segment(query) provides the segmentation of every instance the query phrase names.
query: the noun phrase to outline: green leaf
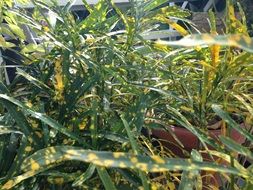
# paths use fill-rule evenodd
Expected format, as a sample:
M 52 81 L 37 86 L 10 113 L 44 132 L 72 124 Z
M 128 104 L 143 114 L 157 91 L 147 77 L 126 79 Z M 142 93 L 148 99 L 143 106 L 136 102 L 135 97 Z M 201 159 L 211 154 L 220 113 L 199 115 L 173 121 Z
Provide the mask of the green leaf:
M 127 122 L 124 118 L 124 116 L 121 116 L 121 119 L 125 128 L 127 132 L 127 134 L 129 138 L 132 148 L 135 154 L 139 154 L 140 153 L 138 145 L 132 133 L 128 123 Z M 149 189 L 149 186 L 147 182 L 148 182 L 147 177 L 146 177 L 144 172 L 140 171 L 139 174 L 141 178 L 142 182 L 143 185 L 145 190 Z
M 230 138 L 229 137 L 221 136 L 220 135 L 220 139 L 222 142 L 223 143 L 229 148 L 234 151 L 247 157 L 253 159 L 253 154 L 251 150 L 250 149 L 239 144 Z
M 132 133 L 128 123 L 124 118 L 124 116 L 121 116 L 121 119 L 125 128 L 131 144 L 131 146 L 135 154 L 138 154 L 139 152 L 139 148 L 137 143 L 135 139 L 133 134 Z
M 7 94 L 9 93 L 9 91 L 7 87 L 3 84 L 4 83 L 0 81 L 0 93 Z
M 8 178 L 12 177 L 20 172 L 20 167 L 24 158 L 26 158 L 28 154 L 28 152 L 25 152 L 25 149 L 28 143 L 28 141 L 25 135 L 23 135 L 20 141 L 19 148 L 15 151 L 17 151 L 17 153 L 13 162 L 11 166 L 8 171 L 7 175 L 5 176 Z M 33 148 L 35 148 L 34 146 Z
M 248 181 L 246 187 L 242 189 L 245 190 L 252 190 L 253 188 L 253 183 L 250 181 Z
M 18 26 L 14 24 L 8 24 L 8 25 L 14 34 L 16 34 L 20 39 L 25 40 L 26 38 L 26 37 L 22 29 Z
M 46 93 L 47 92 L 49 92 L 52 96 L 53 94 L 54 93 L 52 89 L 50 88 L 44 83 L 35 78 L 24 71 L 18 68 L 17 69 L 17 74 L 22 76 L 36 86 L 41 89 L 44 89 Z
M 93 10 L 91 11 L 91 8 L 89 8 L 91 12 L 90 12 L 89 16 L 80 23 L 80 25 L 79 25 L 81 30 L 85 30 L 92 27 L 94 30 L 94 25 L 95 25 L 102 22 L 106 20 L 106 16 L 108 8 L 108 3 L 104 0 L 99 0 L 99 2 L 95 5 Z
M 92 8 L 86 0 L 82 0 L 83 3 L 85 7 L 89 12 L 90 13 L 94 10 Z
M 96 168 L 100 178 L 102 181 L 105 188 L 105 190 L 116 190 L 116 188 L 113 183 L 111 178 L 108 173 L 106 169 L 102 167 L 98 167 L 98 165 Z
M 20 182 L 41 172 L 58 165 L 62 162 L 67 161 L 80 161 L 95 164 L 96 166 L 107 167 L 127 168 L 132 169 L 136 169 L 140 170 L 144 172 L 163 172 L 171 170 L 177 171 L 182 170 L 188 171 L 197 170 L 213 171 L 217 172 L 234 174 L 248 179 L 251 177 L 249 172 L 241 171 L 237 169 L 229 166 L 218 165 L 213 163 L 207 162 L 203 162 L 195 161 L 190 159 L 168 158 L 162 158 L 158 156 L 143 156 L 120 152 L 113 152 L 97 151 L 85 150 L 81 148 L 74 147 L 68 146 L 58 146 L 54 147 L 49 147 L 38 151 L 29 157 L 24 161 L 22 165 L 22 169 L 25 173 L 10 180 L 1 188 L 4 189 L 10 189 Z
M 75 5 L 76 1 L 77 0 L 69 0 L 65 6 L 64 6 L 63 10 L 70 11 L 70 9 L 73 8 L 71 7 Z
M 239 125 L 230 117 L 228 113 L 221 109 L 221 106 L 217 105 L 212 105 L 212 108 L 217 115 L 218 115 L 233 128 L 237 130 L 240 134 L 244 136 L 252 142 L 253 142 L 253 135 L 250 133 L 244 128 L 243 128 Z
M 9 29 L 8 27 L 4 25 L 0 25 L 0 33 L 5 36 L 6 35 L 10 36 L 10 37 L 14 39 L 17 37 L 10 31 L 10 27 Z
M 150 0 L 152 1 L 147 1 L 149 2 L 145 4 L 144 9 L 145 11 L 149 11 L 158 7 L 163 4 L 168 2 L 168 0 Z
M 182 127 L 184 127 L 196 136 L 200 141 L 203 145 L 206 150 L 208 150 L 207 143 L 216 149 L 220 150 L 222 148 L 207 134 L 203 129 L 195 127 L 188 121 L 186 117 L 181 114 L 177 109 L 168 106 L 167 109 L 169 110 L 168 113 L 169 114 L 171 115 L 174 120 L 178 122 Z
M 89 147 L 82 139 L 82 138 L 68 130 L 66 127 L 64 127 L 56 121 L 45 114 L 34 111 L 30 108 L 19 101 L 15 99 L 4 94 L 0 94 L 0 98 L 1 98 L 10 102 L 11 102 L 19 107 L 24 111 L 28 113 L 35 118 L 36 118 L 42 121 L 47 124 L 51 127 L 62 133 L 71 138 L 77 141 L 82 144 L 86 144 Z
M 238 95 L 232 95 L 235 97 L 244 105 L 252 116 L 253 116 L 253 111 L 252 102 L 253 104 L 251 97 L 245 94 L 242 94 L 242 96 Z M 252 101 L 249 103 L 247 103 L 247 101 Z M 245 99 L 242 97 L 243 95 L 245 98 Z
M 4 100 L 5 99 L 0 99 L 0 103 L 3 104 L 3 105 L 11 115 L 11 116 L 16 122 L 19 130 L 25 134 L 27 136 L 31 135 L 33 131 L 32 127 L 27 120 L 24 114 L 19 110 L 17 108 L 12 102 Z M 38 143 L 39 141 L 38 137 L 35 137 L 34 135 L 34 139 L 35 143 Z
M 78 175 L 80 175 L 80 172 L 78 171 L 74 173 L 65 173 L 57 171 L 51 171 L 47 172 L 44 172 L 39 175 L 45 176 L 49 176 L 47 177 L 47 181 L 53 184 L 58 184 L 67 183 L 72 181 L 75 180 Z
M 11 48 L 17 46 L 15 44 L 8 42 L 7 43 L 3 36 L 0 35 L 0 47 L 5 48 Z
M 21 135 L 25 134 L 23 133 L 20 131 L 19 131 L 16 129 L 10 127 L 0 126 L 0 135 L 5 134 L 12 134 L 10 133 L 23 134 Z
M 144 21 L 147 22 L 152 21 L 152 19 L 149 19 L 153 17 L 154 17 L 158 15 L 162 15 L 167 17 L 171 17 L 175 18 L 175 17 L 179 18 L 183 18 L 187 17 L 191 15 L 189 11 L 188 10 L 184 10 L 181 8 L 177 6 L 165 6 L 165 7 L 157 9 L 155 9 L 147 13 L 146 14 L 143 18 L 143 19 L 148 18 Z
M 182 177 L 178 190 L 193 190 L 191 189 L 201 190 L 202 188 L 202 180 L 200 174 L 201 173 L 197 170 L 192 170 L 190 171 L 184 171 L 182 175 Z M 196 161 L 202 162 L 203 160 L 203 159 L 200 153 L 195 150 L 192 150 L 191 154 L 191 158 Z
M 21 53 L 30 53 L 39 52 L 44 53 L 45 51 L 44 47 L 42 45 L 34 44 L 28 44 L 26 45 L 22 48 Z
M 130 183 L 132 184 L 134 189 L 136 189 L 141 186 L 141 182 L 136 173 L 131 172 L 131 170 L 123 169 L 119 168 L 115 168 L 116 171 L 120 173 L 123 177 L 124 178 Z
M 85 83 L 82 81 L 83 79 L 78 77 L 74 80 L 70 87 L 70 92 L 78 92 L 76 93 L 69 93 L 65 95 L 66 106 L 65 104 L 62 111 L 63 112 L 65 112 L 66 109 L 71 110 L 75 109 L 76 104 L 80 97 L 83 97 L 84 94 L 88 92 L 100 79 L 98 75 L 96 74 Z
M 163 40 L 156 41 L 156 44 L 161 45 L 173 46 L 178 47 L 193 47 L 207 45 L 213 45 L 230 46 L 239 48 L 245 50 L 245 51 L 253 53 L 253 41 L 250 37 L 242 35 L 237 34 L 233 35 L 215 35 L 207 34 L 203 34 L 201 35 L 192 35 L 185 37 L 182 39 L 178 41 L 161 41 Z
M 227 162 L 227 163 L 231 163 L 231 155 L 216 151 L 212 150 L 209 150 L 205 152 L 204 150 L 203 153 L 206 153 L 207 152 L 212 155 L 216 156 L 220 158 L 223 158 L 221 159 Z M 235 167 L 239 170 L 246 170 L 239 162 L 238 160 L 234 159 L 233 162 L 234 167 Z
M 86 171 L 75 180 L 72 184 L 73 187 L 82 185 L 86 180 L 87 180 L 93 175 L 96 168 L 94 164 L 90 164 Z

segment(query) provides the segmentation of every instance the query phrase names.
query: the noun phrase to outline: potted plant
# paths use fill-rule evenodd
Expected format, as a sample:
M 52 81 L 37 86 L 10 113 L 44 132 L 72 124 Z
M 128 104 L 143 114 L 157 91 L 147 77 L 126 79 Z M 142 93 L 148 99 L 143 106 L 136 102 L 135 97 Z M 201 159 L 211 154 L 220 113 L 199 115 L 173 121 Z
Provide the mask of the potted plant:
M 153 137 L 160 139 L 162 143 L 172 155 L 182 157 L 189 157 L 190 153 L 193 149 L 202 150 L 206 150 L 210 149 L 222 151 L 219 136 L 223 135 L 227 136 L 241 144 L 246 140 L 245 136 L 241 133 L 240 129 L 236 129 L 228 125 L 221 109 L 226 110 L 227 115 L 233 118 L 240 126 L 244 130 L 246 126 L 250 127 L 251 123 L 246 121 L 247 114 L 243 113 L 240 107 L 241 103 L 235 96 L 235 94 L 242 93 L 248 94 L 250 92 L 245 87 L 246 81 L 251 79 L 246 77 L 251 74 L 250 65 L 245 59 L 251 59 L 251 55 L 245 51 L 240 51 L 236 48 L 224 47 L 228 41 L 229 35 L 242 36 L 250 40 L 246 27 L 246 23 L 236 19 L 231 2 L 227 1 L 228 7 L 226 21 L 226 32 L 224 36 L 217 37 L 214 13 L 209 13 L 209 19 L 211 27 L 211 34 L 200 36 L 196 35 L 195 38 L 199 41 L 195 43 L 190 37 L 177 42 L 169 42 L 159 41 L 160 45 L 194 47 L 191 49 L 179 49 L 174 52 L 169 54 L 163 62 L 167 67 L 160 68 L 164 78 L 159 82 L 164 84 L 158 87 L 166 92 L 171 92 L 167 94 L 168 98 L 161 102 L 156 102 L 156 107 L 148 113 L 147 124 L 154 127 L 158 125 L 166 127 L 163 129 L 152 129 L 151 133 Z M 214 159 L 207 154 L 203 154 L 204 159 L 211 159 L 216 162 L 221 161 L 220 159 Z M 222 109 L 215 107 L 214 104 L 222 105 Z M 200 46 L 208 43 L 209 46 L 202 47 Z
M 160 172 L 162 167 L 156 163 L 164 163 L 161 157 L 148 158 L 153 155 L 143 146 L 139 138 L 143 138 L 141 132 L 143 126 L 148 99 L 144 88 L 140 88 L 134 84 L 148 83 L 154 84 L 155 80 L 149 80 L 153 75 L 153 64 L 157 60 L 152 56 L 160 47 L 155 47 L 150 41 L 146 41 L 142 38 L 151 30 L 157 31 L 157 23 L 170 21 L 164 16 L 171 16 L 184 17 L 190 14 L 186 11 L 182 11 L 177 7 L 158 7 L 166 2 L 149 1 L 141 5 L 133 2 L 128 13 L 123 13 L 114 3 L 101 0 L 93 7 L 84 1 L 85 9 L 89 10 L 89 14 L 84 20 L 78 20 L 75 14 L 70 11 L 72 3 L 68 3 L 65 7 L 60 7 L 54 2 L 46 4 L 42 1 L 31 1 L 36 5 L 32 12 L 21 9 L 12 8 L 12 1 L 3 1 L 3 16 L 12 21 L 16 18 L 14 23 L 9 23 L 9 25 L 17 24 L 16 31 L 23 35 L 23 30 L 17 26 L 23 24 L 29 26 L 41 43 L 25 43 L 25 36 L 20 46 L 22 58 L 22 65 L 17 70 L 17 77 L 7 86 L 3 81 L 0 85 L 1 113 L 1 134 L 5 135 L 1 141 L 2 145 L 9 145 L 11 140 L 13 146 L 1 146 L 4 160 L 1 160 L 1 189 L 26 188 L 26 182 L 32 188 L 63 188 L 67 189 L 78 188 L 99 188 L 114 189 L 118 188 L 135 189 L 142 188 L 147 189 L 160 184 L 153 181 L 151 176 L 147 172 Z M 82 150 L 85 157 L 77 159 L 74 154 Z M 151 170 L 147 168 L 147 164 L 156 166 Z M 119 163 L 117 167 L 110 166 L 115 163 Z M 88 163 L 80 164 L 81 160 Z M 152 94 L 152 99 L 157 98 Z M 104 169 L 108 166 L 112 169 Z M 145 52 L 149 52 L 148 57 Z M 138 155 L 142 157 L 134 157 Z
M 182 61 L 181 55 L 174 56 L 181 49 L 174 49 L 158 42 L 144 39 L 149 33 L 159 34 L 159 23 L 169 24 L 184 35 L 190 33 L 175 22 L 172 18 L 182 19 L 190 15 L 187 11 L 183 11 L 176 7 L 160 7 L 167 2 L 154 0 L 143 2 L 131 1 L 130 11 L 124 12 L 112 2 L 101 0 L 94 7 L 83 1 L 85 8 L 90 13 L 85 19 L 79 20 L 75 13 L 71 12 L 71 2 L 62 7 L 41 1 L 32 1 L 36 7 L 30 12 L 13 8 L 10 0 L 0 2 L 1 13 L 4 16 L 19 23 L 29 25 L 42 43 L 36 44 L 19 43 L 23 58 L 21 68 L 17 69 L 17 76 L 10 85 L 0 83 L 1 124 L 0 129 L 0 189 L 88 189 L 93 188 L 110 190 L 115 189 L 168 189 L 190 187 L 202 188 L 200 177 L 200 171 L 217 171 L 227 176 L 234 175 L 244 178 L 247 183 L 251 183 L 253 174 L 235 161 L 235 165 L 225 166 L 210 162 L 203 161 L 198 151 L 193 151 L 190 159 L 174 158 L 166 152 L 153 147 L 150 140 L 142 135 L 142 129 L 149 124 L 151 128 L 156 123 L 144 123 L 156 114 L 153 120 L 168 122 L 168 114 L 175 117 L 171 118 L 196 133 L 203 142 L 215 142 L 207 135 L 203 136 L 203 131 L 193 127 L 182 117 L 178 119 L 175 116 L 187 115 L 176 110 L 183 105 L 179 100 L 185 100 L 178 93 L 184 79 L 185 68 L 183 64 L 181 68 L 173 63 Z M 201 60 L 209 49 L 202 49 L 198 55 L 194 53 L 196 59 Z M 197 85 L 198 73 L 191 72 L 193 78 L 192 85 Z M 221 148 L 220 153 L 229 161 L 226 149 Z M 180 180 L 177 172 L 182 170 L 184 171 Z M 169 102 L 172 109 L 168 112 Z M 22 34 L 22 30 L 16 30 Z M 172 58 L 173 62 L 167 62 Z

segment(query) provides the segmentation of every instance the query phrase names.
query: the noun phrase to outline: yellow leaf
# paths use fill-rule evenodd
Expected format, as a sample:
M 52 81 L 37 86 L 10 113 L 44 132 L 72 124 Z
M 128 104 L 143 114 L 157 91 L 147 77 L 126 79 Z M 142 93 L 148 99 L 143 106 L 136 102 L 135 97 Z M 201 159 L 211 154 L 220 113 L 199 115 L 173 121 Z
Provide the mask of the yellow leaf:
M 59 90 L 62 90 L 64 88 L 63 79 L 62 72 L 61 63 L 61 59 L 58 59 L 55 63 L 55 77 L 56 83 L 55 88 Z
M 167 22 L 170 26 L 178 32 L 183 36 L 185 36 L 189 34 L 187 30 L 186 30 L 181 26 L 175 22 L 171 20 L 168 19 Z
M 154 48 L 158 50 L 160 50 L 166 52 L 171 50 L 172 49 L 168 46 L 161 43 L 160 44 L 160 40 L 158 40 L 154 42 Z
M 3 189 L 11 189 L 14 185 L 14 181 L 13 180 L 9 180 L 7 183 L 6 182 L 2 188 Z
M 193 113 L 195 111 L 193 109 L 185 106 L 181 106 L 180 109 L 182 109 L 184 111 Z
M 174 29 L 183 36 L 189 35 L 188 31 L 182 27 L 182 26 L 178 24 L 174 21 L 165 17 L 161 16 L 158 16 L 157 19 L 162 22 L 166 23 Z
M 54 85 L 55 89 L 56 92 L 54 93 L 56 94 L 55 99 L 61 102 L 65 101 L 64 100 L 63 96 L 64 86 L 64 80 L 63 82 L 64 77 L 62 71 L 62 58 L 58 58 L 57 60 L 56 58 L 55 65 L 55 69 L 54 67 L 55 73 L 55 81 Z
M 233 21 L 237 20 L 236 19 L 235 15 L 234 6 L 233 5 L 229 5 L 228 10 L 229 18 Z
M 212 63 L 212 65 L 215 69 L 218 65 L 219 61 L 220 47 L 219 45 L 214 45 L 210 47 L 211 51 Z

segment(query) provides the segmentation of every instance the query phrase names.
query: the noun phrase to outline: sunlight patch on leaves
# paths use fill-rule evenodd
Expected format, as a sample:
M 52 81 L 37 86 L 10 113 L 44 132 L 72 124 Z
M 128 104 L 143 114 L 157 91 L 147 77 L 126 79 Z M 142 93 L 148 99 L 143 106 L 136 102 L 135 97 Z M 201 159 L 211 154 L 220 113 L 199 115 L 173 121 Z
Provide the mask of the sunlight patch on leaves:
M 180 47 L 192 47 L 208 45 L 213 45 L 230 46 L 239 48 L 249 52 L 253 53 L 253 41 L 250 37 L 236 34 L 234 35 L 217 35 L 207 34 L 203 34 L 201 35 L 193 35 L 187 36 L 184 38 L 178 41 L 164 41 L 160 40 L 156 42 L 160 44 L 161 45 L 173 46 Z

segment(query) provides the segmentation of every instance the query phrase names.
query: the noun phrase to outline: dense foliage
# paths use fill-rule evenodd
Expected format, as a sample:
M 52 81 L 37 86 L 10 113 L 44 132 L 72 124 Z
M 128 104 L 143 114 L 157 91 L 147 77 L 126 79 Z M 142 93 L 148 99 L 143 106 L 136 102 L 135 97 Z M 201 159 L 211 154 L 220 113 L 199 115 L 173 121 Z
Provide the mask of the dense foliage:
M 246 20 L 242 8 L 238 5 L 242 20 L 236 19 L 233 2 L 228 0 L 225 18 L 226 28 L 223 35 L 216 35 L 215 13 L 209 12 L 211 30 L 209 34 L 194 34 L 196 26 L 189 21 L 190 12 L 183 10 L 176 6 L 168 7 L 165 0 L 131 1 L 128 8 L 117 7 L 112 1 L 100 0 L 94 7 L 83 1 L 85 8 L 89 13 L 86 18 L 80 20 L 76 13 L 71 11 L 72 1 L 63 7 L 37 0 L 31 0 L 36 7 L 31 11 L 20 8 L 14 8 L 12 0 L 0 1 L 0 19 L 1 23 L 0 48 L 13 50 L 22 56 L 22 64 L 16 68 L 17 75 L 10 84 L 6 83 L 5 68 L 1 67 L 0 100 L 0 189 L 7 189 L 114 189 L 216 189 L 221 186 L 225 189 L 251 189 L 253 176 L 251 162 L 253 155 L 250 148 L 253 141 L 251 132 L 253 113 L 252 79 L 253 73 L 253 42 L 248 33 Z M 178 157 L 160 141 L 152 136 L 152 131 L 160 127 L 171 133 L 170 125 L 185 128 L 198 137 L 200 146 L 190 152 L 185 151 L 185 158 Z M 160 25 L 168 25 L 185 37 L 178 41 L 160 40 L 147 40 L 148 35 L 159 35 Z M 29 42 L 23 28 L 26 24 L 36 35 L 36 42 Z M 245 138 L 242 145 L 230 137 L 233 129 Z M 210 126 L 221 129 L 221 135 L 218 139 L 209 134 Z M 20 41 L 18 45 L 7 41 L 3 36 L 7 35 Z M 204 154 L 209 154 L 210 160 L 205 159 Z M 182 26 L 175 21 L 182 20 Z M 211 182 L 219 178 L 219 183 Z

